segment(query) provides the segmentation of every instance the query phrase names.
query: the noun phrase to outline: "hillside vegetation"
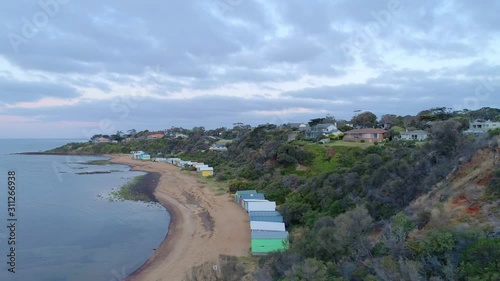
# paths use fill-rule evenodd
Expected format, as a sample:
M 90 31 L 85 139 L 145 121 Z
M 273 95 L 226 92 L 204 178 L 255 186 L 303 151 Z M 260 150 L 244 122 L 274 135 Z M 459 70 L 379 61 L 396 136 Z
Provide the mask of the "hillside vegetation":
M 216 152 L 207 150 L 212 142 L 202 135 L 194 135 L 187 139 L 161 140 L 99 145 L 89 144 L 72 144 L 56 150 L 90 152 L 144 150 L 208 163 L 215 168 L 215 180 L 226 183 L 230 192 L 245 189 L 258 189 L 270 200 L 276 201 L 291 234 L 289 250 L 260 258 L 257 266 L 242 266 L 236 259 L 225 259 L 233 277 L 215 276 L 202 278 L 193 273 L 204 270 L 194 270 L 189 280 L 238 280 L 244 276 L 250 280 L 451 280 L 500 280 L 500 197 L 499 140 L 495 133 L 478 136 L 465 136 L 460 132 L 466 128 L 463 121 L 452 116 L 435 118 L 430 113 L 425 117 L 434 121 L 430 128 L 431 138 L 423 143 L 391 141 L 373 145 L 354 146 L 313 144 L 302 141 L 289 141 L 290 129 L 269 125 L 239 130 L 226 152 Z

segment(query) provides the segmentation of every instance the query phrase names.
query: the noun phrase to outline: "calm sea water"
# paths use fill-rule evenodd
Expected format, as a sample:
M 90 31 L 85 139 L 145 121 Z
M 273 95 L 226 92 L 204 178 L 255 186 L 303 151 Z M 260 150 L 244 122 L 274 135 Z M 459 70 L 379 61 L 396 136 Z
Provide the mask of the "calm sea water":
M 12 155 L 16 152 L 46 150 L 69 142 L 69 140 L 12 140 L 0 139 L 0 280 L 38 281 L 42 280 L 55 281 L 122 280 L 146 261 L 166 235 L 169 216 L 165 209 L 158 204 L 148 204 L 137 202 L 109 202 L 108 197 L 109 192 L 120 187 L 142 173 L 130 171 L 126 165 L 111 165 L 99 166 L 82 164 L 82 162 L 105 158 L 95 157 L 42 156 Z M 8 237 L 7 220 L 7 170 L 15 170 L 17 174 L 16 215 L 16 274 L 7 272 Z M 109 174 L 77 175 L 81 171 L 116 171 Z

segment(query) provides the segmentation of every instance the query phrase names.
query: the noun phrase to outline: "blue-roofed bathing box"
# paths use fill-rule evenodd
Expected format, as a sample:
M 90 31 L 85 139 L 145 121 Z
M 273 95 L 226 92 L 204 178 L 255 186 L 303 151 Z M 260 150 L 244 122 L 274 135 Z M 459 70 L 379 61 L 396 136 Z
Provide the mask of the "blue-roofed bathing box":
M 244 194 L 248 194 L 257 193 L 257 191 L 255 190 L 240 190 L 235 193 L 235 202 L 238 203 L 239 203 L 239 199 L 240 195 Z
M 265 198 L 264 194 L 260 193 L 250 193 L 248 194 L 243 194 L 239 195 L 238 204 L 238 205 L 242 206 L 242 201 L 246 199 L 257 199 L 264 200 Z

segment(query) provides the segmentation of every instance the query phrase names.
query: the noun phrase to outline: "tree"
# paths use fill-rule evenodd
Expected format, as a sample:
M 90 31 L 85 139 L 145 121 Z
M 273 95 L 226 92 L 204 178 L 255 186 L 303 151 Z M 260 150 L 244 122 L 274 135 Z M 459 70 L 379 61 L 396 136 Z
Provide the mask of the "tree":
M 327 273 L 327 266 L 321 261 L 311 258 L 309 258 L 299 264 L 293 266 L 289 276 L 288 275 L 287 280 L 298 281 L 325 281 L 329 280 Z
M 312 119 L 307 123 L 311 126 L 309 127 L 313 127 L 317 125 L 322 123 L 323 122 L 323 118 L 314 118 L 316 119 Z
M 481 239 L 467 248 L 463 255 L 459 271 L 462 278 L 466 280 L 499 280 L 500 276 L 500 238 L 491 239 L 485 238 L 486 239 Z
M 402 117 L 399 117 L 393 114 L 384 114 L 386 115 L 382 115 L 382 116 L 379 123 L 383 125 L 383 124 L 390 123 L 394 126 L 401 125 L 402 123 Z
M 126 132 L 131 136 L 135 136 L 133 135 L 137 134 L 137 131 L 135 129 L 131 129 Z
M 377 116 L 371 112 L 367 111 L 359 114 L 353 117 L 351 121 L 354 126 L 358 126 L 363 128 L 374 127 L 377 123 Z
M 443 156 L 451 156 L 459 149 L 463 142 L 463 138 L 458 129 L 458 123 L 451 120 L 447 120 L 449 121 L 440 122 L 434 125 L 431 130 L 432 139 L 431 144 L 432 147 L 438 155 Z
M 365 236 L 372 225 L 373 220 L 364 206 L 359 206 L 354 209 L 346 212 L 338 216 L 334 219 L 327 217 L 318 220 L 315 226 L 315 230 L 317 242 L 332 256 L 337 258 L 343 255 L 350 255 L 354 260 L 358 260 L 367 255 L 369 255 L 370 250 L 367 242 Z

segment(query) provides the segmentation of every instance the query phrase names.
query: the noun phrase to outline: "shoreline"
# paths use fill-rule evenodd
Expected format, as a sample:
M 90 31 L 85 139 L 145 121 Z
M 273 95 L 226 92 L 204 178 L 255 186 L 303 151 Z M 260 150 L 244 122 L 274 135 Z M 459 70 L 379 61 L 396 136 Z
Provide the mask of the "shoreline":
M 17 153 L 12 153 L 10 154 L 17 155 L 45 155 L 64 156 L 101 156 L 112 157 L 109 155 L 104 155 L 101 153 L 88 153 L 68 152 L 19 152 Z
M 149 173 L 158 172 L 160 176 L 153 193 L 156 199 L 170 213 L 170 221 L 166 235 L 152 255 L 147 261 L 128 276 L 125 280 L 136 281 L 163 280 L 167 281 L 182 280 L 192 267 L 208 261 L 217 261 L 219 255 L 248 256 L 250 244 L 250 232 L 248 228 L 248 219 L 246 213 L 234 203 L 233 199 L 228 195 L 215 196 L 215 192 L 192 176 L 184 174 L 176 167 L 164 163 L 133 160 L 130 155 L 124 154 L 102 155 L 111 158 L 109 162 L 129 166 L 131 170 Z

